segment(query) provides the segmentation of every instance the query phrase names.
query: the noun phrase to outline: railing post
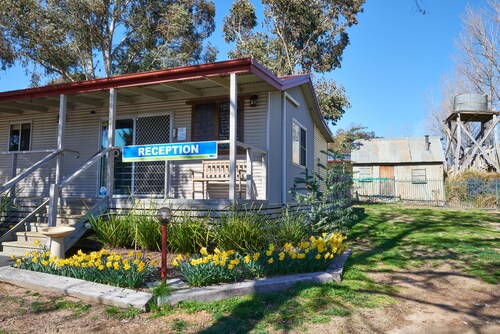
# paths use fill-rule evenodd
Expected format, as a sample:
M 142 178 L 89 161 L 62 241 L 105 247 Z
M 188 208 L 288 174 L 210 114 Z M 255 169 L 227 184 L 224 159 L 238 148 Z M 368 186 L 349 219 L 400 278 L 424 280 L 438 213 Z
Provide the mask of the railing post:
M 17 173 L 17 153 L 13 153 L 15 154 L 12 154 L 12 158 L 11 173 L 11 180 L 15 178 Z M 9 195 L 11 198 L 15 196 L 16 192 L 16 186 L 14 185 L 11 189 L 9 193 Z
M 262 159 L 261 163 L 262 169 L 262 188 L 264 192 L 264 199 L 267 200 L 268 200 L 268 190 L 267 183 L 268 185 L 267 178 L 267 174 L 268 176 L 267 169 L 267 153 L 263 154 L 262 155 Z
M 59 109 L 58 128 L 57 150 L 62 150 L 64 147 L 64 135 L 66 119 L 66 109 L 67 103 L 66 105 L 67 98 L 64 94 L 60 94 L 60 105 Z M 56 164 L 56 175 L 55 184 L 59 184 L 62 178 L 64 153 L 61 151 L 57 157 Z
M 246 199 L 252 199 L 253 191 L 253 151 L 251 148 L 247 148 L 246 153 L 247 164 L 246 185 Z
M 237 139 L 237 80 L 236 73 L 230 73 L 230 116 L 229 133 L 230 131 L 229 140 L 230 140 L 229 147 L 229 200 L 235 200 L 236 196 L 236 169 Z
M 496 205 L 496 209 L 498 212 L 499 205 L 499 201 L 498 186 L 498 180 L 495 180 L 496 197 L 496 202 L 495 200 Z
M 59 197 L 59 188 L 57 184 L 51 184 L 50 186 L 49 195 L 50 201 L 49 199 L 48 220 L 48 227 L 52 227 L 56 226 L 57 216 L 57 205 Z
M 115 127 L 116 109 L 117 93 L 115 89 L 111 88 L 109 92 L 110 93 L 109 102 L 109 110 L 108 133 L 108 148 L 111 148 L 115 146 Z M 111 201 L 113 195 L 114 189 L 114 151 L 110 150 L 108 153 L 107 166 L 107 177 L 106 184 L 108 199 L 108 201 Z M 107 204 L 110 205 L 110 203 Z

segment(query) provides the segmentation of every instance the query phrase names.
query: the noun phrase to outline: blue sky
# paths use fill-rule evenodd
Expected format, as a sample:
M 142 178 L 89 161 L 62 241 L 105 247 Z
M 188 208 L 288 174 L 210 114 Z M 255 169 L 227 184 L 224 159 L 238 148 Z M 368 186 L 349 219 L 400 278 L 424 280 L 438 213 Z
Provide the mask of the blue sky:
M 461 19 L 468 3 L 473 6 L 485 4 L 486 0 L 422 0 L 423 5 L 429 13 L 424 16 L 415 10 L 413 0 L 367 0 L 364 13 L 359 15 L 359 24 L 349 30 L 351 43 L 344 52 L 342 67 L 329 74 L 333 79 L 344 85 L 352 105 L 343 118 L 332 130 L 336 131 L 339 127 L 346 128 L 360 123 L 380 136 L 389 137 L 419 136 L 426 133 L 424 122 L 427 114 L 427 101 L 429 96 L 439 97 L 439 88 L 441 75 L 453 71 L 454 64 L 451 58 L 455 50 L 455 42 L 461 29 Z M 230 1 L 215 1 L 217 12 L 217 27 L 210 41 L 219 47 L 218 60 L 226 60 L 229 47 L 224 45 L 222 37 L 222 20 L 230 5 Z M 26 88 L 29 84 L 22 69 L 17 68 L 4 72 L 0 72 L 0 91 Z

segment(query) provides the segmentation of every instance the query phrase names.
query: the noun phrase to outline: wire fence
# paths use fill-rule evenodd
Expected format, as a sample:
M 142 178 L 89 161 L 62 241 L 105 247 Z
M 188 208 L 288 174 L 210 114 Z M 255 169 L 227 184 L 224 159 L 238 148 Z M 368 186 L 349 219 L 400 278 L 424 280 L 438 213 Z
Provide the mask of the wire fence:
M 355 200 L 362 202 L 393 203 L 407 203 L 421 205 L 441 206 L 459 208 L 499 209 L 500 205 L 500 180 L 493 180 L 489 181 L 474 179 L 463 181 L 453 181 L 440 179 L 432 180 L 399 180 L 392 178 L 365 178 L 363 179 L 353 179 L 352 188 L 352 193 Z

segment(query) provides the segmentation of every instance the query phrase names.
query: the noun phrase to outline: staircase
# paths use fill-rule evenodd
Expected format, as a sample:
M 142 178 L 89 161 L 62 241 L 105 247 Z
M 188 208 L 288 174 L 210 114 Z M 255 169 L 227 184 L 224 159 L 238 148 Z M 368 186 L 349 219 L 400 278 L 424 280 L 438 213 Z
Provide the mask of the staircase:
M 47 242 L 47 238 L 41 233 L 41 229 L 48 226 L 47 209 L 43 206 L 38 214 L 30 214 L 47 200 L 43 198 L 33 199 L 18 199 L 16 201 L 16 208 L 9 211 L 7 218 L 9 220 L 8 224 L 13 226 L 21 221 L 25 217 L 29 218 L 20 226 L 21 230 L 13 233 L 8 237 L 9 241 L 4 241 L 0 243 L 0 256 L 24 256 L 26 252 L 37 250 Z M 75 232 L 65 239 L 65 249 L 67 250 L 76 243 L 81 236 L 86 232 L 85 224 L 88 220 L 86 215 L 91 210 L 95 216 L 103 211 L 102 199 L 78 198 L 64 198 L 58 209 L 57 218 L 57 226 L 71 226 L 76 228 Z M 35 241 L 38 241 L 39 246 L 35 245 Z

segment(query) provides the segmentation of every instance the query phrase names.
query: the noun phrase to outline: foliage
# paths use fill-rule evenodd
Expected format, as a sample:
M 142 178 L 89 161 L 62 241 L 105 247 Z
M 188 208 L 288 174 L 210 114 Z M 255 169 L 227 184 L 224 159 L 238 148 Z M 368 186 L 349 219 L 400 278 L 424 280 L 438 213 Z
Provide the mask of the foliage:
M 131 247 L 149 250 L 157 250 L 161 249 L 161 227 L 155 216 L 156 210 L 154 206 L 145 209 L 134 202 L 132 209 L 122 212 L 109 213 L 96 217 L 89 217 L 89 222 L 93 230 L 97 235 L 97 239 L 107 247 L 115 248 L 122 247 L 129 248 Z
M 360 145 L 356 145 L 356 141 L 362 139 L 366 140 L 378 138 L 374 131 L 365 131 L 367 128 L 361 125 L 357 125 L 350 128 L 346 130 L 342 129 L 338 129 L 333 138 L 334 139 L 332 143 L 329 143 L 329 147 L 331 155 L 334 159 L 339 158 L 343 158 L 346 154 L 350 154 L 351 151 Z
M 82 279 L 93 282 L 133 288 L 139 287 L 157 270 L 155 262 L 150 260 L 144 256 L 142 252 L 129 252 L 128 256 L 123 256 L 104 249 L 98 252 L 93 252 L 86 254 L 80 250 L 72 257 L 65 259 L 58 259 L 54 256 L 51 257 L 49 251 L 42 247 L 42 249 L 26 253 L 24 257 L 18 258 L 13 265 L 17 268 Z
M 3 0 L 0 9 L 0 68 L 5 69 L 20 63 L 26 70 L 33 68 L 32 80 L 37 81 L 40 75 L 53 75 L 55 80 L 68 82 L 84 79 L 96 79 L 101 72 L 105 76 L 183 65 L 214 60 L 216 50 L 205 41 L 215 29 L 215 7 L 213 2 L 205 0 L 166 0 L 142 1 L 138 0 L 126 1 L 121 0 L 103 1 L 69 1 Z M 38 73 L 38 68 L 42 69 L 44 73 Z
M 322 236 L 318 238 L 312 236 L 309 241 L 304 241 L 297 244 L 287 243 L 280 249 L 276 248 L 274 244 L 269 244 L 265 252 L 250 253 L 244 256 L 234 250 L 222 251 L 216 248 L 213 254 L 209 254 L 205 248 L 201 249 L 200 256 L 196 255 L 191 258 L 185 258 L 179 255 L 173 262 L 173 266 L 179 266 L 182 277 L 192 286 L 202 286 L 224 282 L 235 282 L 247 278 L 270 276 L 326 270 L 336 254 L 340 254 L 343 250 L 347 249 L 347 245 L 342 243 L 346 237 L 339 233 Z
M 124 247 L 131 247 L 134 242 L 134 237 L 133 230 L 130 225 L 130 221 L 116 213 L 109 213 L 96 217 L 89 217 L 89 222 L 99 241 L 103 243 L 107 247 L 113 248 Z
M 231 58 L 251 57 L 278 75 L 290 75 L 306 73 L 327 73 L 340 66 L 344 50 L 349 43 L 348 28 L 358 23 L 357 14 L 361 12 L 364 0 L 292 1 L 268 0 L 261 1 L 264 8 L 264 15 L 262 27 L 257 27 L 258 21 L 255 13 L 255 9 L 250 0 L 238 0 L 233 2 L 229 14 L 225 17 L 223 29 L 225 41 L 229 43 L 236 43 L 236 48 L 228 53 Z M 323 115 L 334 124 L 350 106 L 343 87 L 323 78 L 317 81 L 315 86 Z
M 213 240 L 213 232 L 211 231 L 208 218 L 191 215 L 188 213 L 180 215 L 176 215 L 171 224 L 167 225 L 168 233 L 168 247 L 170 251 L 181 253 L 196 253 L 203 247 L 208 247 L 209 243 Z
M 455 205 L 469 206 L 480 208 L 495 208 L 497 203 L 497 193 L 500 193 L 500 173 L 496 173 L 476 170 L 468 170 L 448 178 L 445 182 L 445 192 L 447 201 Z
M 268 241 L 268 226 L 265 216 L 256 211 L 251 208 L 248 209 L 234 206 L 225 214 L 218 218 L 218 222 L 214 229 L 216 245 L 223 250 L 232 250 L 243 253 L 257 252 L 265 248 Z
M 296 244 L 307 239 L 309 233 L 309 229 L 306 215 L 303 211 L 299 210 L 292 211 L 289 207 L 285 207 L 279 215 L 278 217 L 270 221 L 272 225 L 269 241 L 274 243 L 278 246 L 282 246 L 288 242 Z
M 350 193 L 351 177 L 347 171 L 340 167 L 334 166 L 328 168 L 318 163 L 319 171 L 315 171 L 312 176 L 307 168 L 303 173 L 304 177 L 295 178 L 294 183 L 294 187 L 290 190 L 298 204 L 309 206 L 310 210 L 305 211 L 309 222 L 310 233 L 315 234 L 328 233 L 338 231 L 344 232 L 349 224 L 356 218 L 352 208 L 349 204 L 351 203 Z M 326 171 L 326 177 L 321 175 L 321 170 Z

